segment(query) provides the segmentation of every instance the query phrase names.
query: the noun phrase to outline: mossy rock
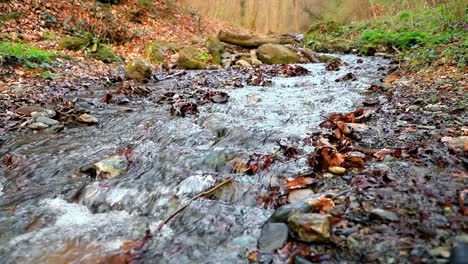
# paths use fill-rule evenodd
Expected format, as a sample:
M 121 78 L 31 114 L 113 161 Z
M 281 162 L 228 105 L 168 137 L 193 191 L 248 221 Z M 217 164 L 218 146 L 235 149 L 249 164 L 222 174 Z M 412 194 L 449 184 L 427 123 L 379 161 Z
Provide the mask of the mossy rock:
M 148 79 L 152 76 L 152 72 L 153 70 L 151 66 L 143 59 L 136 59 L 128 64 L 126 68 L 125 78 L 130 79 L 134 79 L 140 81 L 144 81 Z
M 165 58 L 165 53 L 163 49 L 156 43 L 150 43 L 146 46 L 145 51 L 145 58 L 152 62 L 153 63 L 159 63 L 164 62 Z
M 340 62 L 341 60 L 340 58 L 332 56 L 326 55 L 320 55 L 319 57 L 319 61 L 322 63 L 336 62 Z
M 97 50 L 95 52 L 89 53 L 89 56 L 94 59 L 102 61 L 105 63 L 122 63 L 122 59 L 113 52 L 109 47 L 103 46 L 99 46 Z
M 194 59 L 195 57 L 195 53 L 193 49 L 189 48 L 182 50 L 179 54 L 178 62 L 177 63 L 179 68 L 185 69 L 188 70 L 197 70 L 206 69 L 205 65 L 201 62 Z
M 224 46 L 222 42 L 215 36 L 211 36 L 206 40 L 205 44 L 208 50 L 212 57 L 212 63 L 215 64 L 221 64 L 221 59 L 222 59 L 221 55 L 224 51 Z
M 259 47 L 257 51 L 257 55 L 259 60 L 266 64 L 280 64 L 299 63 L 300 59 L 297 54 L 293 51 L 282 45 L 274 44 L 264 44 Z
M 58 43 L 59 46 L 65 49 L 70 50 L 76 51 L 84 49 L 88 44 L 89 46 L 89 42 L 88 40 L 83 38 L 70 36 L 65 36 L 67 37 L 63 37 Z

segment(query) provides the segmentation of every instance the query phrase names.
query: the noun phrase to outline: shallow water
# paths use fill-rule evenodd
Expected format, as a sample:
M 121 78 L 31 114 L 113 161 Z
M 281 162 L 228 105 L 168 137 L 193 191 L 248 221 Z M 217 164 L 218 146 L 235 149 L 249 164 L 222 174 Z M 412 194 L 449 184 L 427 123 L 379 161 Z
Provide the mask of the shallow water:
M 299 142 L 309 133 L 316 131 L 319 124 L 328 113 L 352 111 L 363 99 L 362 93 L 372 83 L 382 77 L 383 71 L 377 70 L 388 65 L 387 61 L 372 57 L 364 58 L 364 64 L 356 64 L 357 57 L 349 55 L 341 58 L 351 66 L 341 67 L 340 71 L 326 72 L 323 64 L 302 65 L 312 72 L 307 76 L 287 78 L 274 77 L 272 87 L 248 87 L 224 90 L 230 95 L 229 103 L 204 105 L 199 114 L 182 118 L 170 116 L 168 106 L 157 105 L 151 99 L 134 101 L 125 108 L 110 105 L 106 108 L 95 108 L 92 113 L 101 120 L 98 126 L 70 128 L 59 134 L 12 134 L 0 150 L 0 156 L 9 153 L 24 157 L 22 165 L 12 170 L 0 167 L 0 241 L 0 256 L 4 263 L 29 262 L 95 262 L 97 257 L 117 253 L 125 242 L 141 240 L 147 226 L 153 231 L 161 221 L 191 197 L 230 176 L 236 175 L 235 182 L 209 198 L 203 198 L 193 203 L 181 214 L 162 229 L 147 246 L 142 258 L 147 262 L 170 263 L 245 263 L 247 251 L 255 248 L 261 226 L 272 212 L 257 205 L 256 197 L 267 189 L 278 177 L 308 170 L 303 159 L 288 163 L 274 163 L 270 169 L 252 176 L 232 172 L 232 164 L 237 159 L 245 160 L 253 153 L 273 154 L 278 148 L 278 141 Z M 113 179 L 94 181 L 82 178 L 78 172 L 79 168 L 110 157 L 117 149 L 132 146 L 135 158 L 127 171 Z M 351 71 L 358 77 L 358 81 L 338 83 L 334 80 Z M 155 85 L 159 87 L 171 87 L 175 84 L 168 81 Z M 189 73 L 186 79 L 197 78 L 200 73 Z M 210 76 L 210 72 L 201 73 Z

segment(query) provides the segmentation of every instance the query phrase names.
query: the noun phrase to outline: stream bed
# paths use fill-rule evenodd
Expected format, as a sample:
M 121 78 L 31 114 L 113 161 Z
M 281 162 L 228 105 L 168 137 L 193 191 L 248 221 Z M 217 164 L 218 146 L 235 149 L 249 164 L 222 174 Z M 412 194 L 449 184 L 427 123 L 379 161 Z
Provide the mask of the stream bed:
M 157 91 L 164 89 L 177 91 L 200 79 L 223 78 L 222 72 L 190 72 L 177 79 L 147 84 L 156 94 L 148 98 L 134 98 L 125 106 L 114 105 L 98 106 L 96 96 L 83 96 L 79 99 L 91 105 L 91 113 L 99 119 L 99 125 L 70 127 L 59 133 L 11 133 L 0 149 L 0 157 L 10 153 L 22 159 L 21 166 L 11 169 L 0 166 L 0 259 L 5 263 L 95 263 L 102 257 L 128 250 L 129 245 L 143 238 L 147 229 L 155 230 L 162 221 L 191 198 L 231 176 L 235 176 L 234 181 L 211 196 L 202 198 L 192 203 L 171 221 L 146 244 L 140 259 L 146 263 L 248 263 L 247 254 L 256 248 L 261 228 L 273 211 L 260 206 L 257 198 L 282 176 L 306 173 L 310 170 L 304 157 L 290 162 L 274 162 L 269 169 L 253 175 L 234 172 L 236 162 L 248 160 L 251 155 L 273 153 L 278 149 L 278 142 L 295 142 L 301 153 L 311 152 L 312 147 L 301 143 L 309 134 L 319 130 L 318 126 L 329 113 L 353 111 L 364 99 L 364 93 L 370 85 L 383 77 L 389 62 L 381 58 L 363 56 L 364 64 L 356 64 L 358 56 L 346 55 L 340 58 L 349 64 L 338 71 L 325 71 L 325 64 L 307 64 L 302 66 L 310 71 L 309 75 L 297 77 L 274 77 L 270 87 L 248 86 L 221 90 L 229 95 L 229 102 L 199 106 L 199 113 L 182 117 L 170 115 L 170 106 L 156 103 Z M 97 180 L 84 177 L 79 169 L 111 157 L 118 149 L 131 148 L 133 157 L 128 169 L 114 178 Z M 357 81 L 334 82 L 348 72 L 352 72 L 358 77 Z

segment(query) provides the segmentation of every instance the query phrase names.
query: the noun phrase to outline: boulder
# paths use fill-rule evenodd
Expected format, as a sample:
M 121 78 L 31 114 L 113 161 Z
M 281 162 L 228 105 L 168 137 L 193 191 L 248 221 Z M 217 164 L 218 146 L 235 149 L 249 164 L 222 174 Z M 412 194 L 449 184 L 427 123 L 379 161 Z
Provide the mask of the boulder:
M 144 81 L 150 78 L 152 74 L 152 67 L 145 60 L 141 59 L 136 59 L 128 64 L 126 68 L 125 78 L 130 79 L 134 79 L 140 81 Z
M 154 43 L 149 43 L 145 48 L 145 58 L 151 62 L 154 63 L 159 63 L 164 62 L 165 58 L 165 53 L 163 49 L 158 44 Z
M 298 240 L 305 242 L 325 242 L 329 241 L 332 221 L 331 222 L 332 216 L 330 215 L 325 215 L 313 213 L 298 213 L 291 216 L 288 220 L 288 225 L 291 231 Z
M 270 252 L 282 248 L 286 241 L 288 237 L 288 226 L 283 223 L 266 223 L 261 230 L 261 234 L 258 241 L 258 246 L 261 251 L 266 252 Z
M 83 38 L 70 36 L 65 36 L 67 37 L 63 37 L 58 43 L 59 46 L 64 49 L 76 51 L 84 49 L 88 44 L 89 46 L 89 41 Z
M 299 63 L 300 59 L 295 52 L 282 45 L 274 44 L 265 44 L 260 46 L 257 51 L 258 57 L 263 63 L 268 64 L 280 64 Z
M 200 70 L 205 69 L 205 65 L 201 62 L 194 59 L 194 55 L 196 53 L 190 49 L 183 49 L 179 54 L 178 62 L 177 63 L 179 68 L 180 68 L 188 70 Z
M 341 60 L 340 58 L 332 56 L 326 55 L 320 55 L 319 58 L 318 58 L 321 63 L 338 62 L 342 61 Z
M 241 59 L 237 61 L 236 60 L 236 65 L 238 65 L 242 67 L 251 67 L 251 64 L 245 60 Z
M 222 42 L 215 36 L 211 36 L 206 40 L 205 44 L 208 50 L 212 57 L 212 63 L 215 64 L 219 64 L 221 63 L 222 55 L 224 51 L 224 46 Z

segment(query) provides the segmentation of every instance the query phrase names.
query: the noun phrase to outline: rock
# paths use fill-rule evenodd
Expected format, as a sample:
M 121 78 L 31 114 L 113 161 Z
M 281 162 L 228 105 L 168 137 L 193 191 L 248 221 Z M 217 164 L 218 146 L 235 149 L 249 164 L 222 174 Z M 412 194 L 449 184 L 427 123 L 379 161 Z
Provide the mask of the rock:
M 394 222 L 399 221 L 399 217 L 396 213 L 382 209 L 378 208 L 371 210 L 370 213 L 371 218 L 373 218 L 391 222 Z
M 144 81 L 150 78 L 151 78 L 153 69 L 152 68 L 145 60 L 141 59 L 135 59 L 135 60 L 129 63 L 126 68 L 125 78 L 128 79 L 134 79 L 140 81 Z
M 266 223 L 261 230 L 261 234 L 258 241 L 258 246 L 260 250 L 266 252 L 270 252 L 283 247 L 288 237 L 288 226 L 283 223 Z
M 264 64 L 258 59 L 259 58 L 253 57 L 251 59 L 251 64 L 255 66 Z
M 321 63 L 338 62 L 342 61 L 341 60 L 340 58 L 332 56 L 326 55 L 320 55 L 319 58 L 318 58 Z
M 65 36 L 67 37 L 63 37 L 58 43 L 58 45 L 62 48 L 70 50 L 76 51 L 84 49 L 88 44 L 89 46 L 89 41 L 83 38 L 70 36 Z
M 299 63 L 300 59 L 296 53 L 286 47 L 282 45 L 276 44 L 264 44 L 259 47 L 257 51 L 258 57 L 263 63 L 268 64 L 280 64 Z
M 230 67 L 232 65 L 233 61 L 232 59 L 222 59 L 221 64 L 226 67 Z
M 330 237 L 331 225 L 331 215 L 324 215 L 312 213 L 297 213 L 288 218 L 288 225 L 291 231 L 298 240 L 305 242 L 325 242 L 329 241 Z
M 122 63 L 122 58 L 116 55 L 110 47 L 103 45 L 99 45 L 96 51 L 89 53 L 89 56 L 97 60 L 101 61 L 105 63 Z
M 50 128 L 45 129 L 45 132 L 50 133 L 57 133 L 63 130 L 64 128 L 64 126 L 59 124 L 60 125 L 55 125 L 48 127 Z
M 115 177 L 119 175 L 128 168 L 128 161 L 124 155 L 115 155 L 96 163 L 92 165 L 93 170 L 94 169 L 96 177 L 99 179 L 110 179 Z
M 209 188 L 214 184 L 214 180 L 212 176 L 210 175 L 194 175 L 189 177 L 188 177 L 181 182 L 180 183 L 177 189 L 177 195 L 191 195 L 200 193 Z
M 314 192 L 310 189 L 298 189 L 290 192 L 288 196 L 288 202 L 292 204 L 293 203 L 301 201 L 306 201 L 310 199 L 314 194 Z
M 155 63 L 159 63 L 164 62 L 165 58 L 165 53 L 164 51 L 158 44 L 154 43 L 150 43 L 146 46 L 145 51 L 145 58 L 149 60 L 150 62 Z
M 442 110 L 442 107 L 440 105 L 434 104 L 430 104 L 426 106 L 423 108 L 427 111 L 433 112 L 437 112 Z
M 29 128 L 33 130 L 38 130 L 45 129 L 49 127 L 48 125 L 40 122 L 37 122 L 33 123 L 29 125 L 28 124 L 28 128 Z
M 241 59 L 237 61 L 236 60 L 236 65 L 238 65 L 242 67 L 251 67 L 251 64 L 246 61 L 242 59 Z
M 453 247 L 450 253 L 450 263 L 453 264 L 466 264 L 468 259 L 468 244 L 463 243 L 454 247 Z
M 438 247 L 433 249 L 428 252 L 433 256 L 437 257 L 448 258 L 446 259 L 450 258 L 450 250 L 448 248 L 442 247 Z
M 233 56 L 231 53 L 225 52 L 223 54 L 222 52 L 221 58 L 224 59 L 232 59 L 232 55 Z
M 410 106 L 406 108 L 406 112 L 411 112 L 418 111 L 421 107 L 418 105 L 410 105 Z
M 59 121 L 46 117 L 42 116 L 40 116 L 35 119 L 36 123 L 37 122 L 43 123 L 49 126 L 58 125 L 59 123 Z
M 208 65 L 206 68 L 206 70 L 220 70 L 220 66 L 218 65 Z
M 267 222 L 276 223 L 286 223 L 289 217 L 297 213 L 308 213 L 312 211 L 312 207 L 308 204 L 304 202 L 300 201 L 302 202 L 297 202 L 290 204 L 285 205 L 278 208 L 276 210 L 270 217 Z
M 362 132 L 367 130 L 371 128 L 370 127 L 364 124 L 358 123 L 346 123 L 347 127 L 351 128 L 353 131 L 357 131 Z
M 82 114 L 77 117 L 77 121 L 82 123 L 89 124 L 97 124 L 99 122 L 97 118 L 89 114 Z
M 205 41 L 202 37 L 198 36 L 193 36 L 191 39 L 191 43 L 194 44 L 203 44 Z
M 296 255 L 294 259 L 294 264 L 312 264 L 312 262 L 303 257 Z
M 441 142 L 443 142 L 447 144 L 448 148 L 454 150 L 459 149 L 463 149 L 464 151 L 468 151 L 468 136 L 461 136 L 459 137 L 445 137 L 441 138 Z
M 211 54 L 212 58 L 212 63 L 215 64 L 219 64 L 221 63 L 222 55 L 224 51 L 224 46 L 220 40 L 215 36 L 211 36 L 206 40 L 205 44 L 208 50 L 209 54 Z
M 182 51 L 179 54 L 178 62 L 177 63 L 179 68 L 185 69 L 188 70 L 200 70 L 205 69 L 205 65 L 201 62 L 198 61 L 194 59 L 194 51 L 190 49 L 186 49 Z
M 338 166 L 332 166 L 328 168 L 329 171 L 334 174 L 341 175 L 346 173 L 346 169 L 342 167 Z
M 236 182 L 231 182 L 220 189 L 213 193 L 213 197 L 219 200 L 225 201 L 229 203 L 233 203 L 240 200 L 245 192 L 243 187 L 240 183 Z
M 42 112 L 46 110 L 45 108 L 38 106 L 24 106 L 17 108 L 15 111 L 16 113 L 24 115 L 29 115 L 34 112 Z

